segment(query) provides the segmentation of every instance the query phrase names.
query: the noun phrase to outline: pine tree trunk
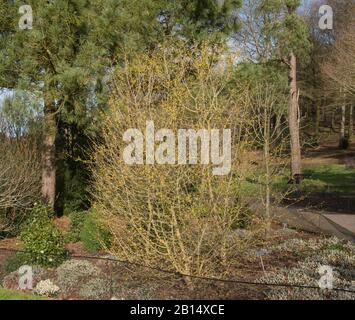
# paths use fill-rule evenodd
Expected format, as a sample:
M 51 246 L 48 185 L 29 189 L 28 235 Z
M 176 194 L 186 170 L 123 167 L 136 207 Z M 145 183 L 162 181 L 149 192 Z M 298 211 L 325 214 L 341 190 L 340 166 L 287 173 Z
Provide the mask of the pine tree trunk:
M 55 151 L 56 125 L 56 119 L 55 115 L 54 110 L 50 102 L 46 101 L 44 108 L 44 126 L 42 146 L 42 197 L 44 202 L 54 211 L 55 198 L 56 182 L 56 174 Z
M 289 67 L 289 81 L 290 91 L 288 117 L 291 145 L 291 178 L 293 183 L 299 184 L 301 180 L 301 159 L 300 136 L 299 123 L 300 119 L 299 110 L 298 98 L 297 79 L 297 60 L 295 55 L 292 52 L 290 56 Z

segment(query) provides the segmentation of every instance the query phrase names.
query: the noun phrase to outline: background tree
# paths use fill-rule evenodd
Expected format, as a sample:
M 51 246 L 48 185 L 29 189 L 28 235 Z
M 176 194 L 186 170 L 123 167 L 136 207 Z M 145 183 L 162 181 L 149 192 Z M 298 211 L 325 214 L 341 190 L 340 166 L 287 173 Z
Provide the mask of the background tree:
M 210 39 L 208 41 L 220 43 L 224 41 L 226 36 L 229 36 L 239 28 L 237 11 L 242 4 L 242 0 L 181 0 L 179 1 L 166 1 L 166 6 L 162 13 L 161 20 L 165 28 L 166 34 L 178 36 L 182 36 L 192 42 Z
M 159 9 L 150 1 L 104 1 L 100 0 L 60 1 L 40 1 L 28 1 L 32 8 L 34 17 L 33 30 L 22 30 L 18 28 L 19 15 L 18 10 L 22 3 L 18 1 L 2 1 L 1 10 L 2 22 L 0 28 L 1 35 L 0 54 L 0 87 L 29 91 L 43 101 L 43 113 L 44 127 L 42 141 L 42 194 L 45 201 L 53 208 L 58 195 L 56 191 L 56 179 L 64 183 L 66 171 L 74 178 L 81 180 L 87 177 L 87 170 L 79 160 L 85 154 L 83 151 L 97 130 L 98 110 L 104 106 L 107 98 L 108 79 L 113 66 L 119 62 L 118 53 L 128 46 L 132 50 L 149 44 L 155 27 L 160 24 L 156 19 Z M 75 186 L 79 194 L 85 194 L 85 183 L 81 182 Z
M 320 132 L 321 122 L 322 121 L 322 129 L 325 133 L 325 126 L 329 126 L 332 131 L 337 131 L 335 120 L 339 119 L 340 125 L 344 130 L 340 130 L 340 141 L 345 141 L 345 121 L 345 106 L 348 107 L 350 103 L 348 98 L 344 97 L 344 91 L 336 81 L 332 80 L 328 72 L 336 65 L 341 68 L 346 69 L 346 65 L 351 65 L 351 61 L 345 59 L 349 59 L 349 55 L 343 57 L 344 59 L 335 62 L 336 48 L 341 38 L 345 36 L 349 37 L 350 30 L 349 26 L 352 20 L 352 14 L 354 7 L 354 1 L 325 1 L 311 1 L 308 5 L 304 5 L 302 13 L 306 19 L 310 34 L 310 39 L 312 43 L 312 49 L 308 63 L 301 65 L 298 76 L 301 89 L 302 108 L 305 115 L 310 116 L 315 119 L 315 124 L 309 120 L 304 123 L 308 128 L 308 131 L 317 135 L 317 141 L 321 138 Z M 319 27 L 319 18 L 320 20 L 319 8 L 324 4 L 330 5 L 333 11 L 333 28 L 324 30 Z
M 287 69 L 289 81 L 289 94 L 288 121 L 290 134 L 291 156 L 291 181 L 298 184 L 301 179 L 301 156 L 300 133 L 299 90 L 297 82 L 297 60 L 307 59 L 311 45 L 309 38 L 308 30 L 304 19 L 297 14 L 297 10 L 300 5 L 300 1 L 296 0 L 274 0 L 272 1 L 260 1 L 259 10 L 261 14 L 271 14 L 275 19 L 269 19 L 264 23 L 263 30 L 266 36 L 270 38 L 273 45 L 273 58 L 277 59 L 283 63 Z
M 270 37 L 262 31 L 266 22 L 272 20 L 273 16 L 268 12 L 260 12 L 259 8 L 260 4 L 260 0 L 245 0 L 239 14 L 239 18 L 241 26 L 240 31 L 233 35 L 239 50 L 241 50 L 242 58 L 254 63 L 266 63 L 271 60 L 273 49 Z
M 280 91 L 278 87 L 264 80 L 259 80 L 249 88 L 249 98 L 248 107 L 250 114 L 250 131 L 249 135 L 256 147 L 262 148 L 262 171 L 266 174 L 258 176 L 259 180 L 258 183 L 262 186 L 261 191 L 262 191 L 261 200 L 265 209 L 265 216 L 267 223 L 267 230 L 270 231 L 272 214 L 271 208 L 277 201 L 276 193 L 273 189 L 272 182 L 280 173 L 283 169 L 282 161 L 282 155 L 284 151 L 285 143 L 289 137 L 284 134 L 287 124 L 284 116 L 285 106 L 287 103 L 287 97 Z

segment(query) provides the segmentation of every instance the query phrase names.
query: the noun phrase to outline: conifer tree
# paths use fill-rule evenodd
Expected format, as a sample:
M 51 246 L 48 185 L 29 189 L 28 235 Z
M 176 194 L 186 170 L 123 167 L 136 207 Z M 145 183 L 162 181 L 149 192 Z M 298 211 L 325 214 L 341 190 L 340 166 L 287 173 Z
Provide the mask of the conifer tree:
M 266 21 L 263 28 L 263 32 L 270 37 L 274 47 L 274 58 L 283 63 L 286 67 L 288 72 L 289 85 L 288 121 L 290 134 L 291 156 L 291 181 L 295 183 L 299 183 L 301 179 L 301 157 L 300 134 L 299 90 L 297 82 L 297 65 L 298 61 L 307 59 L 311 46 L 308 29 L 305 20 L 296 13 L 300 5 L 300 0 L 261 0 L 259 8 L 260 12 L 269 15 L 274 18 Z

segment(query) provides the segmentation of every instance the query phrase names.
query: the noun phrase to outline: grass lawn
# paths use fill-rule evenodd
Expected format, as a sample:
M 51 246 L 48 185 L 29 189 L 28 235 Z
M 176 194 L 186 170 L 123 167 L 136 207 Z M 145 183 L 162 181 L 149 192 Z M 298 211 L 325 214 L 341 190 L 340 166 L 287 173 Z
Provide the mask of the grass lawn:
M 332 165 L 313 166 L 305 167 L 303 170 L 304 179 L 302 183 L 301 190 L 306 193 L 312 194 L 313 193 L 336 193 L 346 195 L 355 193 L 355 169 L 351 169 L 343 165 L 332 164 Z M 241 184 L 242 193 L 246 195 L 255 194 L 262 192 L 264 181 L 256 181 L 251 178 L 246 180 Z M 272 188 L 275 191 L 283 191 L 290 187 L 287 183 L 289 179 L 289 172 L 285 172 L 273 177 Z
M 45 297 L 40 297 L 28 294 L 18 291 L 9 290 L 1 288 L 0 289 L 0 300 L 45 300 Z
M 327 192 L 347 194 L 355 193 L 355 169 L 348 168 L 344 165 L 340 165 L 332 164 L 334 165 L 321 166 L 309 167 L 304 169 L 305 181 L 304 179 L 305 186 L 309 192 L 315 191 L 322 192 Z

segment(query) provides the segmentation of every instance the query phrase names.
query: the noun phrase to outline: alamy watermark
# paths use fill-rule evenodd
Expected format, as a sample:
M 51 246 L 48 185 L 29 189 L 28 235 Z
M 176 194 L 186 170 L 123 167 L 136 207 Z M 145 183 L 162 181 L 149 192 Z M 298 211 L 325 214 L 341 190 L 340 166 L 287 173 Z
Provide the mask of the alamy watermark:
M 128 129 L 123 135 L 124 142 L 128 143 L 123 152 L 123 159 L 126 164 L 131 165 L 152 165 L 156 164 L 165 165 L 197 165 L 195 164 L 207 165 L 211 164 L 216 166 L 212 171 L 214 175 L 226 175 L 230 173 L 231 169 L 231 150 L 232 138 L 230 129 L 223 129 L 220 137 L 220 129 L 201 129 L 197 130 L 193 129 L 178 129 L 176 133 L 172 130 L 163 128 L 155 132 L 155 126 L 153 121 L 147 121 L 146 126 L 145 133 L 137 129 Z M 198 147 L 200 144 L 200 161 L 198 158 Z
M 333 28 L 333 10 L 331 6 L 327 5 L 322 5 L 319 9 L 319 13 L 321 16 L 321 17 L 318 24 L 320 29 L 323 30 L 332 30 Z
M 331 6 L 327 5 L 322 5 L 319 9 L 319 13 L 321 16 L 318 25 L 321 30 L 333 30 L 333 10 Z M 33 28 L 33 13 L 31 5 L 21 5 L 19 8 L 19 13 L 22 15 L 19 20 L 19 28 L 22 30 L 28 30 Z M 226 0 L 216 0 L 218 6 L 222 8 Z
M 32 29 L 33 27 L 33 16 L 32 7 L 29 5 L 21 5 L 19 9 L 19 13 L 22 14 L 19 21 L 19 28 L 22 30 Z
M 319 267 L 318 272 L 321 276 L 318 282 L 319 287 L 322 289 L 332 290 L 333 288 L 334 277 L 333 274 L 333 268 L 327 265 L 323 265 Z
M 33 288 L 33 271 L 32 267 L 27 265 L 24 265 L 20 267 L 18 271 L 19 277 L 19 281 L 18 286 L 20 290 L 32 290 Z
M 318 285 L 320 289 L 325 290 L 333 290 L 334 286 L 333 285 L 334 279 L 333 272 L 333 268 L 327 265 L 323 265 L 319 267 L 318 272 L 321 276 L 318 281 Z M 19 276 L 18 287 L 21 290 L 33 290 L 33 270 L 31 266 L 25 265 L 19 268 L 18 272 Z M 260 257 L 262 265 L 263 271 L 266 274 L 262 258 L 262 256 L 267 253 L 267 249 L 262 249 L 256 253 L 257 257 Z M 51 286 L 57 291 L 60 289 L 56 286 Z M 46 280 L 49 281 L 51 280 Z

